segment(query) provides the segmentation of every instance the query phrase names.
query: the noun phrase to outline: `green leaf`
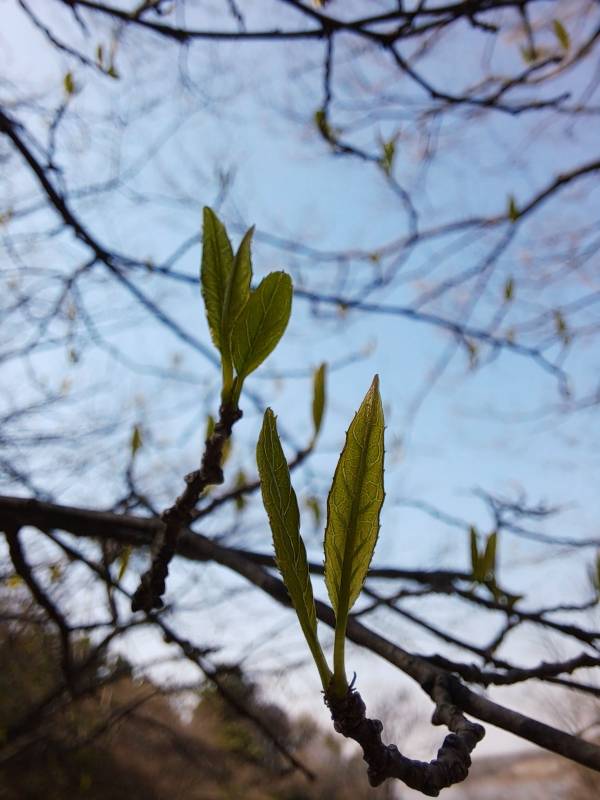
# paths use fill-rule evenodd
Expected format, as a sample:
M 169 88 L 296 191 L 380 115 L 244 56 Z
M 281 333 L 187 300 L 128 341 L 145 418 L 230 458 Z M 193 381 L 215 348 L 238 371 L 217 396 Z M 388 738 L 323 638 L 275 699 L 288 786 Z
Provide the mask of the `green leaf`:
M 104 61 L 104 52 L 102 44 L 98 44 L 96 48 L 96 58 L 97 62 L 100 67 L 103 67 Z
M 117 579 L 118 582 L 120 582 L 124 576 L 128 566 L 132 550 L 132 546 L 127 544 L 123 549 L 119 557 L 119 569 Z
M 552 24 L 553 26 L 554 33 L 558 41 L 561 46 L 566 52 L 570 47 L 570 37 L 568 32 L 560 20 L 554 19 Z
M 251 242 L 255 227 L 251 227 L 245 234 L 233 261 L 232 268 L 227 280 L 221 315 L 221 332 L 220 337 L 222 354 L 224 359 L 231 360 L 231 337 L 234 324 L 250 297 L 250 284 L 252 276 L 251 257 Z
M 335 143 L 335 137 L 327 119 L 326 110 L 321 108 L 316 111 L 314 115 L 314 121 L 317 128 L 323 138 L 330 143 Z
M 378 375 L 374 380 L 348 430 L 345 443 L 336 468 L 327 504 L 327 520 L 324 543 L 325 555 L 324 577 L 336 618 L 334 657 L 334 691 L 340 696 L 347 688 L 343 651 L 348 614 L 357 599 L 367 574 L 378 536 L 380 513 L 384 497 L 384 416 L 379 390 Z
M 329 683 L 331 675 L 317 637 L 317 620 L 305 546 L 300 535 L 300 523 L 297 499 L 290 479 L 289 470 L 278 435 L 275 416 L 270 408 L 265 413 L 256 452 L 263 502 L 269 518 L 277 564 L 297 615 L 303 632 L 316 663 L 325 689 Z
M 325 383 L 326 369 L 326 364 L 322 363 L 315 371 L 313 378 L 313 390 L 312 413 L 314 429 L 313 441 L 316 440 L 321 428 L 326 399 Z
M 221 351 L 221 323 L 226 291 L 229 277 L 233 267 L 233 251 L 224 226 L 210 208 L 205 207 L 203 211 L 203 248 L 201 266 L 201 288 L 205 306 L 207 319 L 212 340 L 216 347 Z
M 72 72 L 68 71 L 65 75 L 63 81 L 63 85 L 65 92 L 68 96 L 72 96 L 76 91 L 76 86 Z
M 287 326 L 291 312 L 292 294 L 292 280 L 285 272 L 273 272 L 262 280 L 256 290 L 252 292 L 248 301 L 234 324 L 231 345 L 233 361 L 239 378 L 243 379 L 256 369 L 274 349 L 281 338 Z
M 132 432 L 130 445 L 131 449 L 131 454 L 132 458 L 134 458 L 139 449 L 142 447 L 143 441 L 140 425 L 135 424 Z
M 385 174 L 389 177 L 392 172 L 395 155 L 397 136 L 382 144 L 382 155 L 380 159 L 380 165 Z
M 539 55 L 537 50 L 528 46 L 526 47 L 521 47 L 520 49 L 523 60 L 527 63 L 532 63 L 536 61 Z
M 514 297 L 514 279 L 510 276 L 506 281 L 504 286 L 504 290 L 503 294 L 505 302 L 511 302 Z
M 520 215 L 514 196 L 510 194 L 508 204 L 508 216 L 511 222 L 516 222 Z
M 497 533 L 495 532 L 488 536 L 485 549 L 482 560 L 481 569 L 484 580 L 494 575 L 496 562 Z

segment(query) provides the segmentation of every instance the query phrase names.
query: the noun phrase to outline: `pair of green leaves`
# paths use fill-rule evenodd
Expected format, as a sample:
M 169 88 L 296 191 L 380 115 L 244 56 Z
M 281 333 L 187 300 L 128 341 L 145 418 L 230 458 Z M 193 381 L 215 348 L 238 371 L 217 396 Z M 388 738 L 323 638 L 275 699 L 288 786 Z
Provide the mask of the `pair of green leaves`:
M 497 532 L 493 532 L 487 538 L 483 549 L 479 552 L 477 532 L 475 528 L 471 526 L 470 533 L 471 563 L 473 580 L 477 582 L 482 583 L 495 580 L 496 560 Z
M 348 690 L 344 656 L 346 628 L 350 611 L 357 599 L 367 574 L 378 536 L 380 511 L 383 501 L 384 420 L 377 375 L 346 433 L 346 440 L 336 468 L 327 504 L 327 520 L 324 540 L 325 562 L 325 581 L 336 619 L 333 675 L 329 668 L 318 640 L 315 607 L 305 547 L 300 534 L 300 519 L 296 495 L 291 484 L 288 466 L 280 443 L 274 413 L 267 408 L 257 446 L 257 459 L 264 505 L 268 515 L 273 537 L 276 559 L 304 634 L 319 671 L 324 690 L 341 698 Z
M 201 285 L 211 337 L 221 356 L 223 375 L 223 403 L 237 403 L 244 379 L 256 369 L 271 353 L 283 335 L 290 317 L 292 298 L 292 280 L 285 272 L 273 272 L 266 276 L 254 291 L 251 290 L 252 270 L 251 254 L 252 228 L 246 232 L 235 256 L 225 228 L 211 208 L 205 208 L 203 218 L 203 248 L 201 268 Z
M 484 585 L 489 590 L 495 601 L 512 609 L 519 600 L 523 599 L 523 595 L 516 595 L 501 589 L 497 581 L 497 531 L 489 534 L 483 547 L 479 551 L 477 530 L 470 526 L 470 541 L 472 576 L 474 582 Z

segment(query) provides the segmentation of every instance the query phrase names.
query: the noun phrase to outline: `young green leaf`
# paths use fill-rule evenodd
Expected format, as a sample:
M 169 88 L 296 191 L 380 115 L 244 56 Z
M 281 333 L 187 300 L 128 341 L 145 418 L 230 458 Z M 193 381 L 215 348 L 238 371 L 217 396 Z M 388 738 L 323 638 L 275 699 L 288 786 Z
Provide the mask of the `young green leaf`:
M 255 291 L 251 293 L 247 303 L 237 318 L 233 328 L 231 344 L 233 361 L 238 377 L 242 380 L 257 368 L 273 350 L 281 338 L 289 321 L 292 299 L 292 280 L 285 272 L 273 272 L 263 279 Z
M 140 426 L 136 424 L 133 429 L 131 437 L 130 445 L 131 449 L 131 455 L 133 459 L 141 447 L 143 443 L 143 439 L 141 430 Z
M 201 266 L 201 288 L 206 310 L 207 319 L 212 340 L 216 347 L 221 351 L 221 326 L 222 314 L 229 277 L 233 267 L 233 251 L 224 226 L 210 208 L 205 207 L 203 213 L 203 246 Z
M 315 112 L 314 117 L 315 124 L 322 137 L 327 141 L 333 144 L 335 143 L 335 137 L 327 119 L 327 115 L 326 110 L 321 108 Z
M 497 533 L 495 532 L 488 536 L 485 549 L 482 560 L 481 568 L 484 580 L 493 576 L 495 571 L 496 559 Z
M 469 532 L 470 534 L 470 543 L 471 565 L 473 580 L 480 580 L 480 563 L 477 539 L 477 532 L 475 527 L 470 526 Z
M 68 71 L 65 75 L 63 79 L 63 85 L 65 92 L 68 96 L 72 96 L 76 91 L 76 86 L 72 72 Z
M 506 281 L 504 285 L 503 295 L 504 301 L 508 303 L 512 301 L 514 297 L 514 280 L 511 275 Z
M 331 674 L 318 641 L 316 613 L 305 547 L 300 534 L 299 510 L 296 495 L 290 481 L 289 469 L 282 449 L 277 430 L 275 417 L 271 409 L 266 409 L 256 451 L 263 502 L 268 515 L 273 538 L 276 560 L 309 647 L 317 665 L 324 689 L 329 685 Z
M 510 195 L 508 202 L 508 216 L 510 221 L 514 223 L 519 219 L 520 213 L 515 199 L 513 195 Z
M 552 24 L 553 24 L 554 33 L 558 41 L 561 46 L 565 51 L 569 49 L 570 45 L 570 37 L 568 32 L 561 21 L 557 19 L 554 19 Z
M 252 276 L 251 257 L 251 242 L 255 227 L 251 227 L 245 234 L 233 261 L 232 268 L 228 278 L 224 296 L 221 317 L 221 330 L 220 339 L 223 358 L 231 362 L 231 336 L 234 324 L 237 318 L 246 304 L 250 296 L 250 284 Z
M 315 440 L 320 432 L 326 400 L 325 386 L 326 364 L 322 363 L 315 372 L 313 378 L 313 390 L 312 413 L 314 428 L 313 440 Z
M 391 176 L 394 162 L 397 137 L 395 137 L 387 141 L 382 143 L 382 154 L 379 162 L 384 172 L 388 177 Z
M 128 566 L 132 550 L 132 545 L 126 545 L 123 549 L 119 557 L 119 569 L 117 579 L 118 583 L 122 580 L 124 576 Z
M 324 545 L 325 553 L 325 581 L 336 618 L 333 691 L 340 696 L 347 690 L 344 661 L 344 642 L 348 615 L 359 594 L 367 574 L 378 535 L 380 512 L 384 497 L 383 473 L 384 469 L 384 416 L 379 390 L 378 375 L 374 380 L 348 430 L 345 443 L 336 468 L 327 504 L 327 520 Z

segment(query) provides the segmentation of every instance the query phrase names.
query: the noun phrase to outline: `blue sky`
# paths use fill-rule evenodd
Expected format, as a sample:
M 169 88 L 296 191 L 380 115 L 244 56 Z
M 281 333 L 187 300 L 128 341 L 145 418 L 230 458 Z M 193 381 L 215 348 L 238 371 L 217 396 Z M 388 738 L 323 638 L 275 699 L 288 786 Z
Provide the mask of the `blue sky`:
M 182 240 L 199 230 L 201 207 L 218 197 L 217 172 L 231 170 L 235 178 L 221 211 L 236 240 L 246 225 L 256 224 L 255 269 L 258 276 L 273 268 L 291 268 L 300 284 L 319 290 L 333 285 L 346 266 L 299 257 L 268 245 L 262 233 L 297 239 L 321 251 L 374 248 L 406 232 L 406 221 L 377 167 L 344 158 L 333 158 L 315 132 L 312 116 L 320 101 L 320 74 L 305 66 L 290 80 L 292 68 L 319 58 L 320 46 L 285 47 L 274 58 L 266 45 L 192 48 L 188 65 L 197 87 L 188 94 L 180 92 L 169 46 L 156 53 L 155 44 L 117 49 L 118 82 L 92 76 L 49 49 L 12 3 L 4 2 L 0 42 L 8 56 L 5 76 L 49 106 L 61 99 L 63 74 L 71 68 L 80 89 L 73 106 L 98 117 L 93 126 L 72 122 L 62 133 L 72 155 L 63 165 L 72 186 L 110 177 L 118 163 L 128 164 L 165 130 L 171 131 L 154 160 L 108 200 L 82 201 L 78 209 L 100 238 L 129 254 L 159 262 Z M 330 320 L 310 314 L 310 305 L 298 297 L 284 343 L 249 385 L 267 400 L 298 444 L 310 437 L 310 374 L 321 361 L 335 362 L 353 352 L 362 356 L 329 376 L 326 424 L 315 456 L 306 473 L 294 479 L 304 496 L 327 489 L 346 427 L 376 372 L 380 375 L 387 422 L 386 502 L 375 564 L 467 567 L 467 537 L 401 505 L 401 498 L 424 500 L 489 532 L 490 521 L 481 502 L 471 494 L 473 488 L 565 507 L 561 515 L 535 526 L 540 531 L 576 537 L 597 537 L 600 505 L 596 479 L 599 460 L 592 410 L 523 419 L 531 411 L 559 402 L 554 379 L 524 358 L 506 352 L 484 368 L 471 371 L 464 352 L 459 352 L 414 417 L 409 414 L 413 400 L 450 340 L 436 328 L 400 318 L 352 314 Z M 138 363 L 160 368 L 182 357 L 180 372 L 191 380 L 163 382 L 128 370 L 105 351 L 91 346 L 73 366 L 61 352 L 50 352 L 38 366 L 55 386 L 67 378 L 77 387 L 103 386 L 97 395 L 75 407 L 76 419 L 120 415 L 121 425 L 86 468 L 87 480 L 78 483 L 59 469 L 48 478 L 59 499 L 75 503 L 114 496 L 114 474 L 123 468 L 132 423 L 141 420 L 148 440 L 138 459 L 139 480 L 164 504 L 177 493 L 181 475 L 193 467 L 201 447 L 207 402 L 217 403 L 218 375 L 202 357 L 189 352 L 101 277 L 89 289 L 89 305 L 107 339 Z M 402 121 L 395 169 L 400 182 L 412 185 L 426 226 L 474 213 L 504 213 L 509 193 L 521 202 L 559 171 L 592 156 L 595 132 L 590 124 L 570 132 L 559 121 L 540 131 L 537 118 L 497 117 L 490 121 L 443 124 L 439 136 L 439 154 L 423 181 L 422 143 L 413 124 Z M 566 553 L 546 562 L 540 546 L 507 536 L 500 543 L 501 578 L 511 590 L 525 592 L 534 604 L 546 598 L 551 585 L 553 600 L 586 596 L 585 565 L 592 553 Z M 193 284 L 166 284 L 150 271 L 135 281 L 186 328 L 208 343 L 199 293 Z M 503 258 L 500 274 L 477 317 L 483 322 L 508 275 L 520 277 L 531 254 L 535 218 Z M 237 623 L 235 598 L 214 612 L 210 636 L 225 633 L 231 653 L 257 636 L 247 622 Z M 252 449 L 261 419 L 248 403 L 236 440 L 232 467 L 254 472 Z M 565 213 L 559 201 L 546 219 L 567 237 L 570 219 L 593 218 L 599 195 L 596 188 Z M 231 540 L 268 550 L 264 511 L 256 505 Z M 594 385 L 599 364 L 591 342 L 570 357 L 576 388 Z M 371 299 L 405 306 L 422 286 L 397 280 Z M 441 609 L 432 601 L 431 613 L 448 613 L 449 626 L 466 627 L 486 639 L 485 623 L 476 614 L 466 620 L 464 608 Z M 450 275 L 482 254 L 482 243 L 473 243 L 443 262 Z M 50 258 L 72 262 L 83 251 L 66 237 L 51 242 Z M 274 612 L 270 603 L 254 600 L 257 622 L 263 630 L 291 616 Z M 450 47 L 430 69 L 440 78 L 451 64 L 458 82 L 472 64 L 458 66 Z M 539 298 L 532 291 L 514 313 L 516 319 L 549 301 L 555 291 L 540 289 Z M 130 124 L 120 139 L 100 115 L 113 105 Z M 390 672 L 359 655 L 373 692 Z M 598 286 L 586 275 L 557 290 L 575 297 Z M 198 273 L 199 245 L 191 248 L 177 268 L 191 277 Z M 406 268 L 412 269 L 440 256 L 437 246 L 428 244 Z M 348 280 L 352 292 L 374 267 L 358 262 Z M 291 628 L 283 651 L 302 656 L 302 645 Z M 318 559 L 320 536 L 306 519 L 310 551 Z M 385 65 L 373 62 L 365 66 L 367 78 L 378 81 Z M 400 624 L 397 629 L 427 649 L 429 641 Z M 520 640 L 521 654 L 544 646 L 537 641 Z M 150 72 L 150 86 L 141 92 L 136 76 Z M 218 534 L 223 522 L 207 521 L 206 532 Z M 196 577 L 205 591 L 215 570 Z M 379 125 L 382 137 L 396 128 L 390 122 Z M 42 264 L 50 255 L 46 248 L 33 254 Z M 192 569 L 185 567 L 175 579 L 185 583 Z M 248 660 L 258 669 L 264 653 Z M 16 382 L 21 374 L 14 367 L 8 378 Z M 503 59 L 518 57 L 507 46 Z M 40 215 L 41 228 L 53 221 Z M 306 377 L 284 378 L 300 370 Z M 314 692 L 314 679 L 302 678 Z M 345 86 L 353 88 L 350 69 Z

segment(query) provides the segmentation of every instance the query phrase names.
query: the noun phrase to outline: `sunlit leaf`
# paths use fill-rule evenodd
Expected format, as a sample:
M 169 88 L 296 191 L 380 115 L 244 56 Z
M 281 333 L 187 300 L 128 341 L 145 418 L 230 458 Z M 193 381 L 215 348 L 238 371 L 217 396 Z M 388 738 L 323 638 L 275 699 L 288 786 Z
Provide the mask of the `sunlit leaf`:
M 273 538 L 276 560 L 309 647 L 319 670 L 325 688 L 328 684 L 330 675 L 317 636 L 317 620 L 305 546 L 300 535 L 300 523 L 297 499 L 290 480 L 289 470 L 278 435 L 275 416 L 270 408 L 266 410 L 257 446 L 257 461 L 263 501 L 268 516 Z
M 233 265 L 233 254 L 232 247 L 224 227 L 214 212 L 206 206 L 203 212 L 203 246 L 201 266 L 201 287 L 205 305 L 207 319 L 212 340 L 216 347 L 221 351 L 221 325 L 222 313 L 228 281 Z
M 481 570 L 483 574 L 483 579 L 486 579 L 494 575 L 496 560 L 497 533 L 495 532 L 488 536 L 485 548 L 481 562 Z
M 554 19 L 552 24 L 553 26 L 554 33 L 558 41 L 561 46 L 566 52 L 570 47 L 570 37 L 568 32 L 561 21 L 557 19 Z
M 256 290 L 252 292 L 248 301 L 234 324 L 231 343 L 233 362 L 239 377 L 244 378 L 256 369 L 274 349 L 284 333 L 290 317 L 292 300 L 292 280 L 285 272 L 273 272 L 262 280 Z
M 380 159 L 381 168 L 382 168 L 386 175 L 391 176 L 396 150 L 396 136 L 388 141 L 382 143 L 382 155 Z
M 346 440 L 336 468 L 327 504 L 327 520 L 324 545 L 325 553 L 325 580 L 331 602 L 338 619 L 345 619 L 357 598 L 367 574 L 379 532 L 379 516 L 384 497 L 383 475 L 384 453 L 384 420 L 377 376 L 376 376 L 346 434 Z
M 325 109 L 318 109 L 314 115 L 314 121 L 317 128 L 320 133 L 325 140 L 331 143 L 335 143 L 335 135 L 328 122 L 326 111 Z
M 227 281 L 221 314 L 221 332 L 220 337 L 222 354 L 224 358 L 231 359 L 231 337 L 234 324 L 250 297 L 250 284 L 252 276 L 251 257 L 250 249 L 254 228 L 252 227 L 247 231 L 233 260 L 232 268 Z
M 326 364 L 322 363 L 317 369 L 314 374 L 313 381 L 313 390 L 312 413 L 314 429 L 314 438 L 316 439 L 320 431 L 325 407 L 326 397 L 325 377 L 326 375 Z
M 132 458 L 133 458 L 141 447 L 142 447 L 143 441 L 141 430 L 139 425 L 135 424 L 132 432 L 130 445 Z
M 76 90 L 76 86 L 72 72 L 68 71 L 65 75 L 63 81 L 63 85 L 65 92 L 68 96 L 72 96 Z
M 117 577 L 117 581 L 120 582 L 123 578 L 125 574 L 129 564 L 130 558 L 132 551 L 132 546 L 127 544 L 122 550 L 118 560 L 119 568 Z

